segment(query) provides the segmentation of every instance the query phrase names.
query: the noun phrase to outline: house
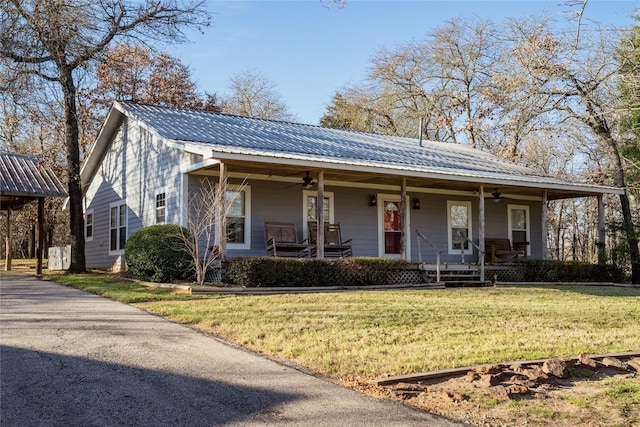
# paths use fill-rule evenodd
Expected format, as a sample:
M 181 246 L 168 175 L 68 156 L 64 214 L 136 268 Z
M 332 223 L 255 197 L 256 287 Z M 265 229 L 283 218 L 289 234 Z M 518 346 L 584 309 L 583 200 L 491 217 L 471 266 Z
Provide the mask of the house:
M 483 249 L 485 237 L 508 239 L 512 242 L 526 242 L 527 256 L 538 258 L 546 257 L 546 208 L 548 200 L 592 196 L 602 201 L 603 194 L 620 194 L 617 189 L 584 183 L 566 182 L 463 145 L 341 130 L 309 125 L 258 119 L 127 102 L 115 102 L 81 171 L 86 223 L 86 258 L 88 267 L 111 268 L 123 265 L 124 244 L 129 235 L 143 227 L 158 223 L 185 224 L 189 195 L 203 178 L 228 183 L 228 193 L 235 196 L 234 208 L 218 232 L 227 234 L 225 253 L 227 257 L 265 255 L 264 221 L 281 221 L 295 223 L 300 239 L 307 235 L 308 221 L 340 223 L 343 237 L 352 239 L 353 256 L 386 257 L 433 260 L 438 251 L 443 262 L 477 262 Z M 320 249 L 323 236 L 321 226 L 317 237 Z M 324 256 L 322 249 L 315 252 L 318 257 Z

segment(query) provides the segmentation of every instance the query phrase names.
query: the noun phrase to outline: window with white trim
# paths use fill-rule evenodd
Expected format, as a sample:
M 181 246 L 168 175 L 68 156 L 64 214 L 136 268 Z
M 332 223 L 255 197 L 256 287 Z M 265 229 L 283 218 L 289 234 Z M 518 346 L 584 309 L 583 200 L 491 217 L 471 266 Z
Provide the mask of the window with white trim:
M 88 241 L 92 241 L 93 239 L 94 214 L 93 210 L 87 210 L 85 213 L 85 240 Z
M 238 186 L 228 185 L 226 193 L 226 205 L 227 209 L 226 224 L 227 249 L 250 249 L 251 243 L 250 237 L 251 235 L 251 192 L 249 186 Z
M 448 250 L 449 254 L 460 254 L 464 250 L 464 254 L 472 254 L 472 249 L 469 243 L 466 239 L 461 238 L 462 235 L 472 239 L 472 217 L 471 202 L 461 201 L 447 201 L 448 244 Z
M 521 243 L 530 242 L 530 219 L 529 206 L 525 205 L 513 205 L 509 204 L 507 207 L 508 211 L 508 223 L 509 237 L 513 246 L 517 243 Z M 529 246 L 527 246 L 527 252 L 530 254 Z
M 156 210 L 155 208 L 156 214 L 156 224 L 164 224 L 166 221 L 166 195 L 165 191 L 160 193 L 156 194 Z
M 110 204 L 110 245 L 109 250 L 110 254 L 123 254 L 127 236 L 127 205 L 123 202 L 118 202 Z

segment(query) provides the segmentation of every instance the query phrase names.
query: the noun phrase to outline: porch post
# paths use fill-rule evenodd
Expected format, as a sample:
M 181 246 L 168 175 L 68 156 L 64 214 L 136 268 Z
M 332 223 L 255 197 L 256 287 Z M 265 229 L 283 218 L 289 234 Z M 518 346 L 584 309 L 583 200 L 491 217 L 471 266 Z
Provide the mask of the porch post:
M 316 216 L 318 224 L 317 231 L 316 246 L 316 257 L 320 259 L 324 258 L 324 244 L 325 240 L 324 215 L 324 174 L 322 170 L 318 172 L 317 185 L 317 198 L 316 207 L 317 209 Z
M 408 182 L 404 176 L 401 183 L 401 194 L 400 213 L 401 223 L 400 248 L 401 258 L 407 260 L 407 241 L 406 228 L 408 223 L 407 220 L 407 214 L 406 199 L 407 191 L 406 187 Z
M 40 197 L 38 200 L 37 215 L 36 238 L 36 274 L 41 276 L 43 267 L 43 253 L 44 233 L 44 229 L 43 225 L 44 221 L 44 198 Z
M 226 220 L 227 212 L 226 201 L 227 179 L 226 163 L 220 162 L 219 167 L 220 176 L 219 177 L 218 194 L 219 212 L 217 224 L 217 231 L 220 259 L 224 261 L 226 258 L 227 253 L 226 248 L 226 231 L 227 227 Z
M 541 235 L 542 251 L 542 259 L 548 259 L 547 238 L 547 228 L 548 206 L 548 194 L 546 190 L 543 192 L 542 203 L 541 228 L 542 231 Z
M 485 259 L 484 255 L 485 251 L 485 207 L 484 186 L 481 185 L 479 192 L 479 229 L 478 233 L 479 245 L 479 253 L 478 255 L 480 263 L 480 281 L 483 282 L 485 281 Z
M 7 207 L 7 234 L 5 240 L 6 251 L 5 266 L 5 271 L 11 271 L 12 268 L 11 263 L 12 260 L 11 253 L 11 207 Z
M 605 232 L 605 208 L 604 204 L 603 195 L 599 194 L 597 197 L 598 211 L 598 245 L 597 243 L 598 251 L 598 263 L 603 264 L 606 259 Z

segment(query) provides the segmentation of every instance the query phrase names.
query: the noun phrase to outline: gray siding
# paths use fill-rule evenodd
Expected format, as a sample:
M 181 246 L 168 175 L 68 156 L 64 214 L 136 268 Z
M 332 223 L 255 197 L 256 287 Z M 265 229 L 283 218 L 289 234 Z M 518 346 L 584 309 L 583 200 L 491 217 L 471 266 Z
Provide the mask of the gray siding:
M 267 181 L 253 180 L 249 183 L 252 197 L 251 249 L 229 251 L 228 256 L 261 256 L 266 254 L 264 238 L 264 221 L 283 221 L 296 223 L 299 239 L 307 238 L 303 234 L 303 191 L 299 188 L 286 188 L 287 184 Z M 342 239 L 353 239 L 353 256 L 378 256 L 378 208 L 368 205 L 369 195 L 379 193 L 374 190 L 345 187 L 327 186 L 324 192 L 334 192 L 334 221 L 341 223 Z M 421 206 L 419 210 L 409 209 L 411 229 L 409 237 L 411 259 L 418 260 L 418 246 L 415 230 L 420 230 L 441 252 L 442 262 L 461 262 L 460 254 L 448 255 L 447 201 L 470 201 L 472 206 L 472 239 L 478 244 L 479 216 L 479 204 L 477 197 L 426 193 L 409 193 L 410 199 L 420 198 Z M 485 237 L 508 237 L 508 204 L 526 205 L 530 208 L 531 244 L 531 257 L 542 257 L 541 242 L 541 203 L 533 201 L 512 201 L 504 200 L 500 203 L 495 203 L 488 199 L 485 204 L 486 210 Z M 432 247 L 421 242 L 422 261 L 435 261 L 436 253 Z M 472 255 L 465 255 L 465 262 L 474 262 L 478 260 L 477 251 Z M 380 193 L 393 194 L 388 189 Z
M 182 177 L 180 166 L 187 156 L 182 152 L 158 142 L 154 135 L 130 121 L 124 121 L 114 138 L 85 194 L 85 210 L 94 210 L 94 238 L 86 243 L 87 268 L 111 268 L 121 260 L 119 255 L 109 255 L 109 211 L 111 203 L 122 201 L 127 204 L 127 237 L 141 228 L 155 223 L 155 196 L 157 192 L 165 191 L 167 199 L 167 222 L 178 224 Z

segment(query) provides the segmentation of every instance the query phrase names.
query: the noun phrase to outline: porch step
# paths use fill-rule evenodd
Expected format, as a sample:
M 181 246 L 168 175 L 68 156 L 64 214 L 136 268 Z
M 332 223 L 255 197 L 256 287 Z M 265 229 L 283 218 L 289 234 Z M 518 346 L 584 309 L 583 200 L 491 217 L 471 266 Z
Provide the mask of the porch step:
M 492 282 L 487 280 L 483 281 L 480 280 L 480 270 L 478 266 L 471 264 L 440 264 L 440 281 L 444 283 L 446 287 L 475 287 L 491 285 Z M 437 277 L 437 265 L 433 264 L 423 264 L 421 267 L 430 278 L 435 281 Z

